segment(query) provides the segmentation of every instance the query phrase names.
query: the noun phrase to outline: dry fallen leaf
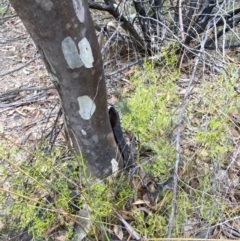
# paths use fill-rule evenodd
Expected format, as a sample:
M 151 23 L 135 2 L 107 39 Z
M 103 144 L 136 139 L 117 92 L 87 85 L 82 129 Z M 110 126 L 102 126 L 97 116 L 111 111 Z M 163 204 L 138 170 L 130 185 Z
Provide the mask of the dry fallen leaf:
M 237 136 L 238 138 L 240 134 L 239 133 L 235 128 L 230 128 L 229 130 L 231 135 L 236 138 Z
M 138 200 L 133 203 L 131 204 L 133 205 L 137 205 L 146 204 L 146 201 L 142 200 Z
M 114 225 L 114 232 L 117 237 L 121 240 L 123 239 L 123 232 L 121 226 L 117 225 Z
M 27 68 L 25 68 L 24 67 L 23 72 L 25 75 L 28 75 L 33 71 Z
M 55 237 L 55 240 L 60 241 L 66 241 L 66 237 L 64 235 L 60 235 L 62 236 Z

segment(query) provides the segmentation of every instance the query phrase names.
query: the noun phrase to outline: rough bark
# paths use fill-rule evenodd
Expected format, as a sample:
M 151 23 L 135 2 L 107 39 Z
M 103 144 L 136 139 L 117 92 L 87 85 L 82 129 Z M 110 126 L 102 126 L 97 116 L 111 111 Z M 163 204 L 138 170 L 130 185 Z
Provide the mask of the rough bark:
M 112 164 L 116 169 L 116 161 L 117 161 L 119 169 L 123 167 L 123 162 L 113 135 L 109 120 L 107 106 L 107 99 L 105 81 L 102 65 L 102 60 L 100 51 L 95 33 L 93 24 L 86 0 L 72 0 L 68 1 L 50 0 L 9 0 L 21 19 L 40 51 L 49 73 L 50 78 L 58 91 L 65 115 L 65 120 L 72 143 L 74 148 L 77 153 L 82 153 L 89 173 L 93 176 L 99 178 L 104 178 L 112 173 Z

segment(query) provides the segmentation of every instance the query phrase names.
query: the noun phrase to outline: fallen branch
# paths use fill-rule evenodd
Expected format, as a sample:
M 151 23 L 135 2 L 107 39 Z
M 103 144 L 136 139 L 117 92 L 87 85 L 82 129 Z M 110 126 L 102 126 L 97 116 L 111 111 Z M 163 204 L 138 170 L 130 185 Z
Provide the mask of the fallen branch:
M 13 15 L 5 16 L 0 18 L 0 20 L 3 20 L 15 17 L 19 16 L 16 14 Z
M 40 91 L 44 90 L 55 89 L 54 85 L 49 85 L 51 86 L 39 87 L 22 87 L 7 91 L 0 95 L 0 99 L 4 98 L 7 98 L 7 96 L 13 94 L 17 94 L 22 91 L 36 91 L 34 90 Z M 5 100 L 7 99 L 3 99 Z
M 5 72 L 1 73 L 0 72 L 0 77 L 2 77 L 6 75 L 10 74 L 19 70 L 25 67 L 30 64 L 30 63 L 34 61 L 40 57 L 40 55 L 37 56 L 30 60 L 26 63 L 23 65 L 21 65 L 21 66 Z
M 105 73 L 105 77 L 109 77 L 109 76 L 117 74 L 127 69 L 128 69 L 133 66 L 137 64 L 141 64 L 142 63 L 146 60 L 157 60 L 161 58 L 161 55 L 154 55 L 156 56 L 152 56 L 147 58 L 142 58 L 138 59 L 133 62 L 129 64 L 128 64 L 121 68 L 109 73 Z
M 125 220 L 116 210 L 115 212 L 120 220 L 124 225 L 127 230 L 131 236 L 133 236 L 136 240 L 140 240 L 141 238 L 141 236 L 134 230 L 130 224 L 126 221 Z
M 46 101 L 47 95 L 45 92 L 41 92 L 39 93 L 38 93 L 34 95 L 29 95 L 24 98 L 24 99 L 17 101 L 16 101 L 12 103 L 0 103 L 0 108 L 13 107 L 18 107 L 23 105 L 35 103 L 35 102 Z
M 141 59 L 139 59 L 129 64 L 128 64 L 121 68 L 109 73 L 105 73 L 105 77 L 108 77 L 119 73 L 127 69 L 128 69 L 133 66 L 137 64 L 138 64 L 142 63 L 145 58 Z

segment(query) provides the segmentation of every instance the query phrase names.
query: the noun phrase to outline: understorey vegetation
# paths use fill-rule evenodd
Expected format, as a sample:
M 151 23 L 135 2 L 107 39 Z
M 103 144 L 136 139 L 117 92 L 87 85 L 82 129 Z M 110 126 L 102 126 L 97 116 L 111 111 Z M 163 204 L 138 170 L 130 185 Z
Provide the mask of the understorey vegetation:
M 193 238 L 230 239 L 240 238 L 239 184 L 240 180 L 240 105 L 239 70 L 240 60 L 238 56 L 240 11 L 240 4 L 236 1 L 145 1 L 121 1 L 105 0 L 104 2 L 88 1 L 102 54 L 108 97 L 108 104 L 117 110 L 128 150 L 130 166 L 119 170 L 112 161 L 112 175 L 102 178 L 97 178 L 88 172 L 88 164 L 84 155 L 73 151 L 61 117 L 61 111 L 51 119 L 52 113 L 48 114 L 49 119 L 42 129 L 41 138 L 34 146 L 21 144 L 0 130 L 0 240 L 33 241 L 132 240 L 175 238 L 180 240 Z M 0 14 L 11 16 L 14 12 L 6 2 L 0 8 Z M 28 43 L 36 53 L 35 45 Z
M 99 238 L 108 240 L 113 234 L 121 239 L 130 235 L 125 225 L 119 221 L 119 215 L 126 220 L 140 236 L 150 238 L 163 238 L 167 236 L 169 217 L 171 212 L 173 181 L 168 178 L 172 176 L 175 159 L 175 140 L 177 116 L 181 108 L 179 104 L 183 96 L 176 82 L 181 72 L 172 64 L 165 65 L 168 60 L 162 58 L 162 65 L 157 62 L 145 62 L 142 67 L 135 67 L 130 79 L 130 87 L 126 88 L 115 107 L 122 113 L 122 125 L 127 134 L 134 138 L 135 148 L 132 147 L 136 165 L 130 174 L 122 174 L 118 177 L 112 176 L 98 183 L 90 185 L 91 177 L 85 174 L 84 158 L 69 154 L 66 148 L 56 147 L 49 152 L 40 148 L 32 153 L 26 153 L 26 150 L 12 146 L 9 154 L 9 142 L 1 147 L 1 159 L 5 161 L 1 171 L 1 176 L 5 178 L 5 185 L 2 189 L 2 204 L 4 208 L 5 222 L 11 222 L 14 217 L 17 230 L 21 229 L 24 235 L 25 227 L 33 239 L 38 238 L 42 240 L 57 240 L 56 237 L 64 236 L 65 240 L 73 240 L 76 227 L 76 223 L 83 226 L 85 230 L 82 235 L 92 240 Z M 181 153 L 181 161 L 179 169 L 179 186 L 172 235 L 176 237 L 194 237 L 202 233 L 210 237 L 215 232 L 217 236 L 221 234 L 229 236 L 230 228 L 223 228 L 225 224 L 229 223 L 236 228 L 238 224 L 238 211 L 234 208 L 233 199 L 238 200 L 236 186 L 239 180 L 237 174 L 239 167 L 233 158 L 237 155 L 236 133 L 240 130 L 234 118 L 238 113 L 240 99 L 233 87 L 238 77 L 237 69 L 232 65 L 227 67 L 229 71 L 226 76 L 224 71 L 214 79 L 203 80 L 194 90 L 187 105 L 185 119 L 182 126 Z M 174 55 L 170 54 L 167 58 L 176 59 Z M 88 222 L 83 222 L 84 218 L 83 212 Z
M 100 35 L 112 38 L 121 45 L 128 45 L 130 49 L 135 48 L 136 51 L 142 55 L 153 56 L 157 53 L 161 52 L 161 47 L 170 41 L 177 43 L 178 47 L 176 51 L 180 62 L 190 59 L 197 55 L 202 47 L 205 50 L 214 50 L 217 52 L 240 47 L 239 41 L 238 28 L 240 20 L 240 7 L 238 2 L 234 0 L 223 1 L 207 0 L 202 0 L 198 1 L 194 0 L 162 1 L 163 0 L 145 1 L 123 1 L 105 0 L 104 2 L 91 0 L 89 4 L 90 9 L 95 9 L 94 13 L 97 19 L 95 26 Z M 121 29 L 124 33 L 120 35 Z

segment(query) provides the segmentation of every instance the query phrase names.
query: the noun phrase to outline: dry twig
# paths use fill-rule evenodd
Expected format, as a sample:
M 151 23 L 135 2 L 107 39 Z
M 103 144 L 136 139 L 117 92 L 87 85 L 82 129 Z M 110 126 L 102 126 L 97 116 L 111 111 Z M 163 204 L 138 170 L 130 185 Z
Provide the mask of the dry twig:
M 22 65 L 21 66 L 5 72 L 1 73 L 0 72 L 0 77 L 2 77 L 6 75 L 10 74 L 19 70 L 25 67 L 30 64 L 30 63 L 34 61 L 40 57 L 40 55 L 37 55 L 37 56 L 30 60 L 26 63 Z
M 141 237 L 131 226 L 128 222 L 126 222 L 124 218 L 116 211 L 115 212 L 120 220 L 125 226 L 130 235 L 134 237 L 136 240 L 140 240 L 141 238 Z
M 168 239 L 169 238 L 171 238 L 173 227 L 173 222 L 175 214 L 176 209 L 176 205 L 178 181 L 178 169 L 180 161 L 180 142 L 181 132 L 183 120 L 184 115 L 187 102 L 189 98 L 190 93 L 192 89 L 192 86 L 200 59 L 201 55 L 202 55 L 200 50 L 197 56 L 188 86 L 184 96 L 181 109 L 178 117 L 177 128 L 177 132 L 175 142 L 176 142 L 175 146 L 176 150 L 176 160 L 174 170 L 173 190 L 172 207 L 171 213 L 169 219 Z M 201 50 L 204 50 L 204 46 L 206 41 L 207 41 L 207 32 L 206 34 L 203 42 L 201 45 Z
M 16 14 L 13 15 L 5 16 L 0 18 L 0 20 L 3 20 L 15 17 L 19 16 Z
M 19 92 L 24 91 L 37 91 L 35 90 L 39 91 L 53 89 L 55 89 L 54 85 L 49 85 L 51 86 L 37 87 L 22 87 L 7 91 L 0 95 L 0 99 L 5 97 L 6 96 L 19 93 Z

